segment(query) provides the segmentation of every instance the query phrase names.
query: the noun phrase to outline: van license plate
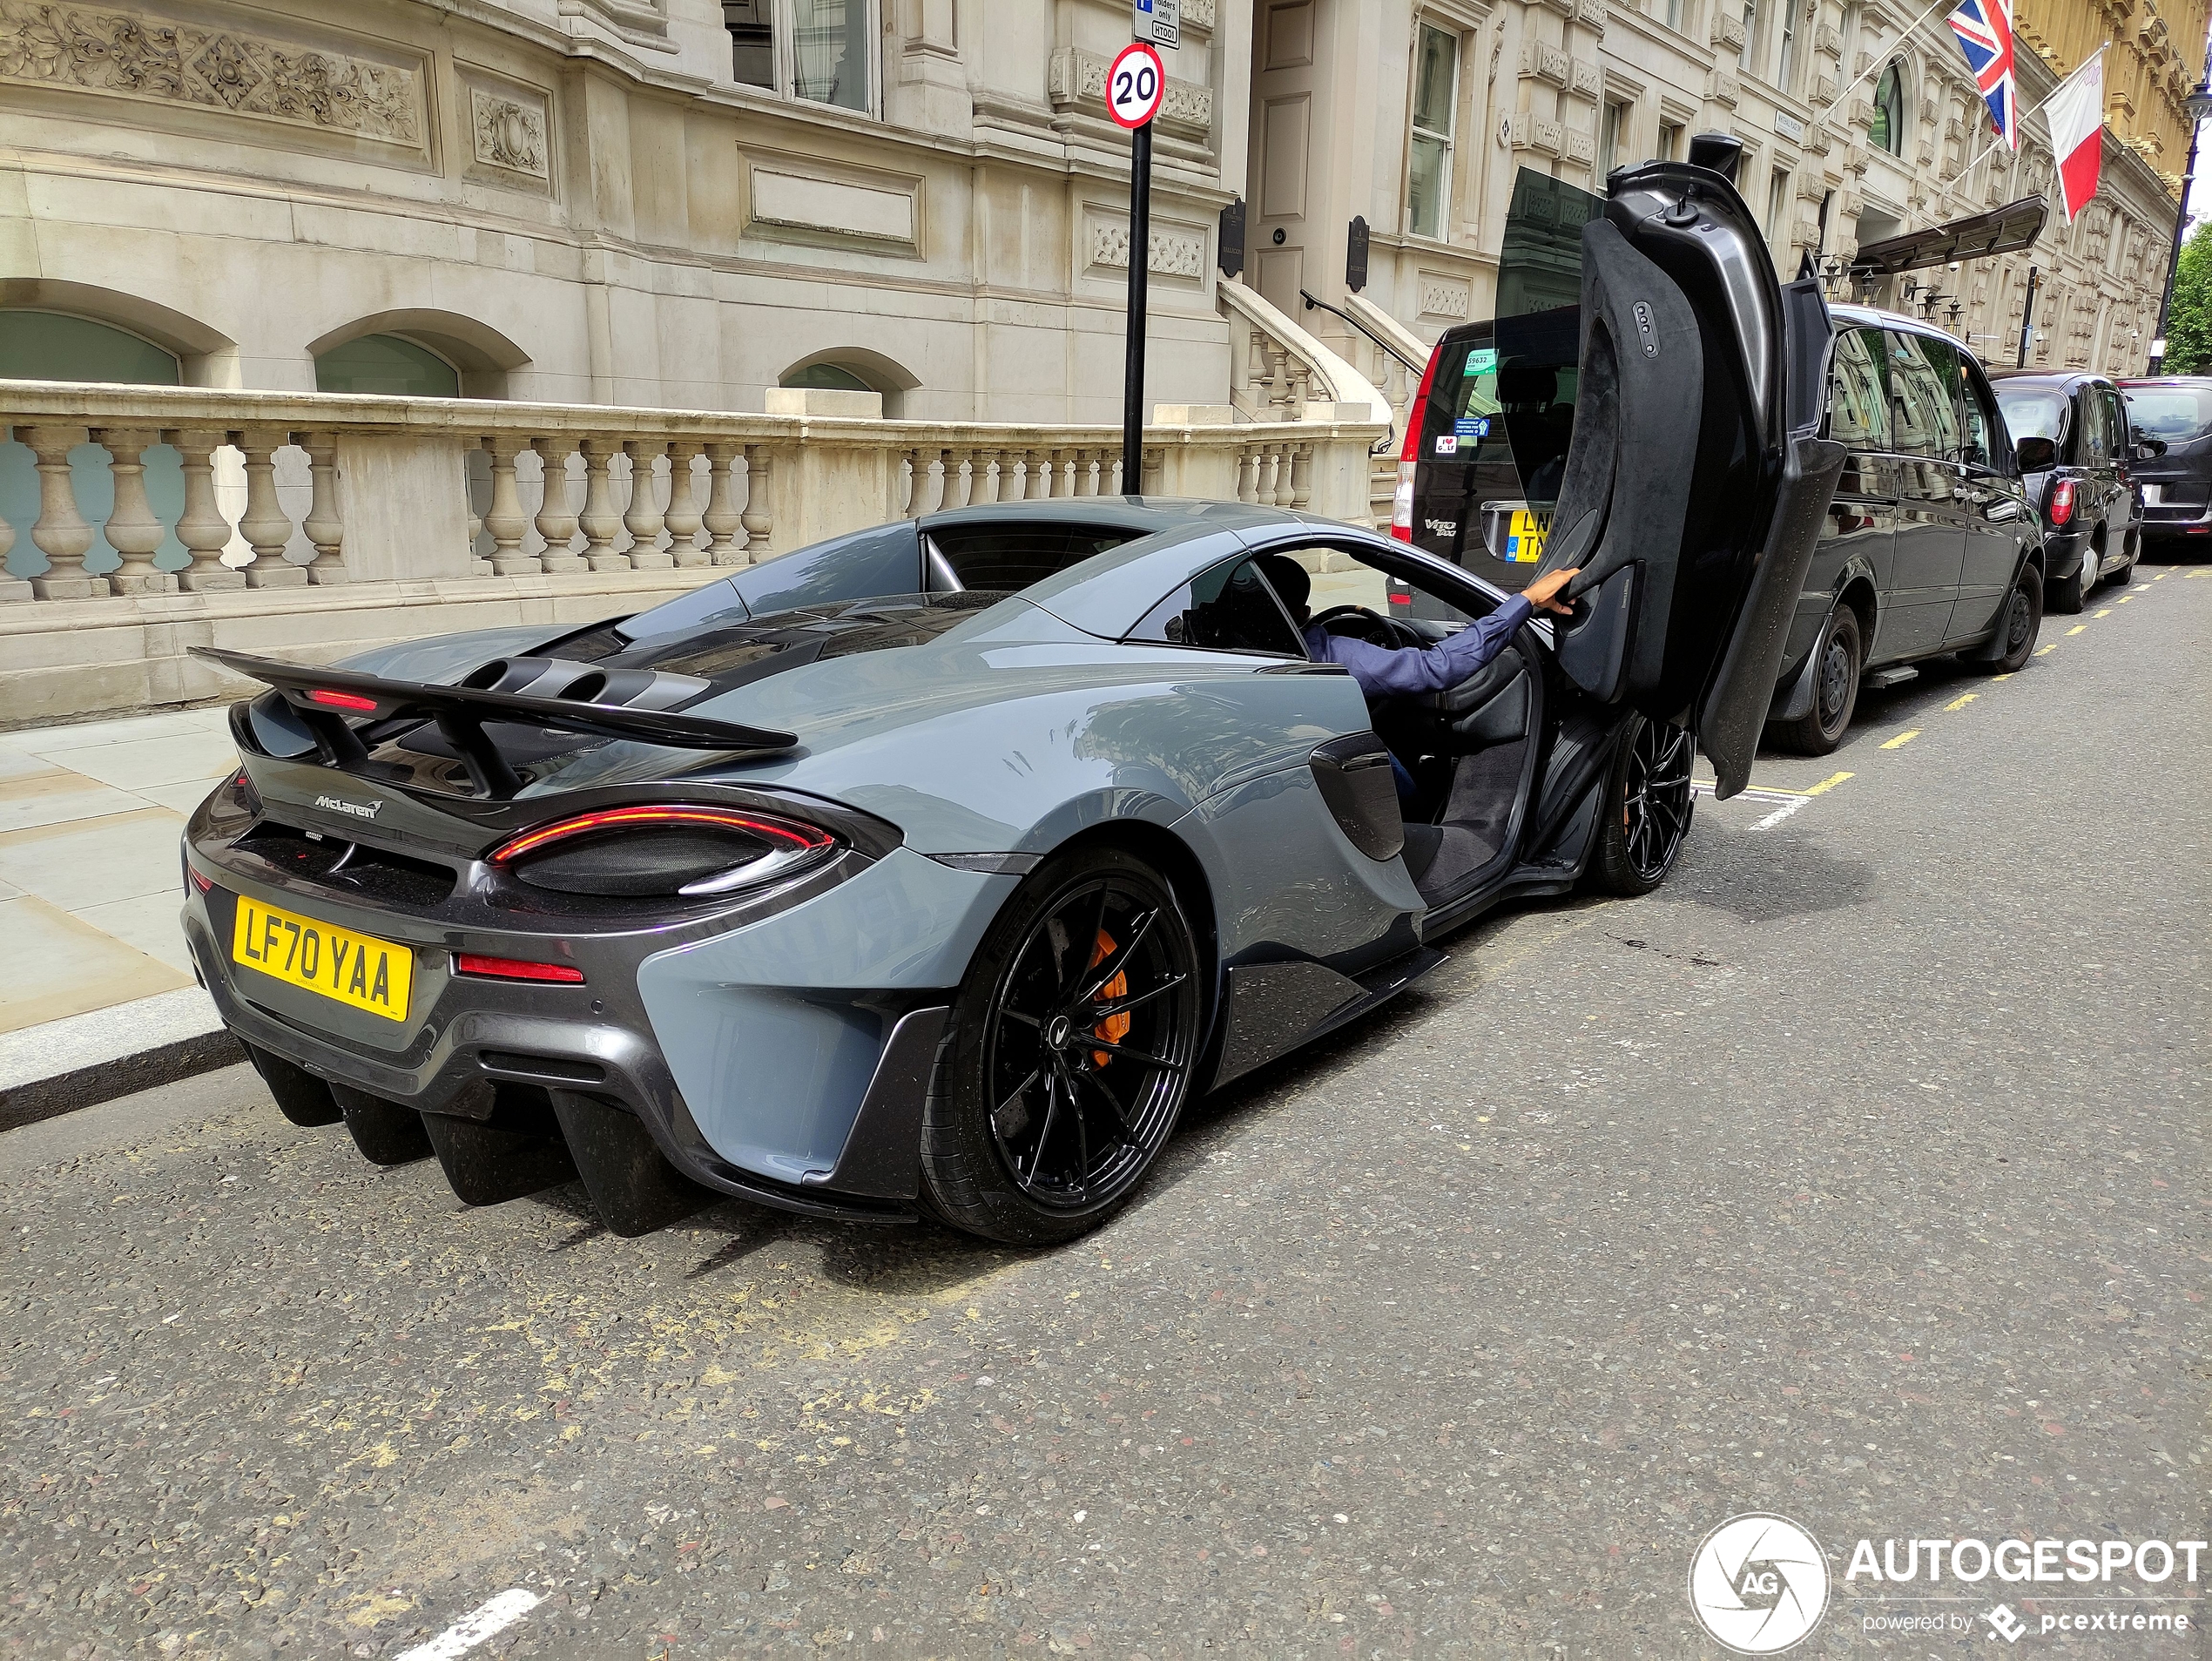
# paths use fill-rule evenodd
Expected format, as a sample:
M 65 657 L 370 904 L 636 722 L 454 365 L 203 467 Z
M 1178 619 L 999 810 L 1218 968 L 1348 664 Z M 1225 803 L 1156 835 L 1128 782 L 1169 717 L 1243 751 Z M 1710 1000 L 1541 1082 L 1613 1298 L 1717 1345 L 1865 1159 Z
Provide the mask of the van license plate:
M 1541 517 L 1529 510 L 1516 510 L 1512 513 L 1507 533 L 1505 557 L 1510 563 L 1536 564 L 1541 560 L 1548 523 L 1548 515 Z
M 411 949 L 273 908 L 240 895 L 237 902 L 232 954 L 233 962 L 330 999 L 396 1022 L 406 1021 L 410 1003 L 413 957 Z

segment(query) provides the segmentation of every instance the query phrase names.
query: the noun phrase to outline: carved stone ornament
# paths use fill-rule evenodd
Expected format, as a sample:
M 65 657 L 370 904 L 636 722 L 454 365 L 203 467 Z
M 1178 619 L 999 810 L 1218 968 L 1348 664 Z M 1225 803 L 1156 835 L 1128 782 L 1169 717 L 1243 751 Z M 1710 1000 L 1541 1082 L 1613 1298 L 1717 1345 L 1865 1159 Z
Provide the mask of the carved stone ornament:
M 222 111 L 420 147 L 426 126 L 421 78 L 415 69 L 192 24 L 166 24 L 111 10 L 0 0 L 0 81 L 68 88 Z
M 1203 234 L 1155 227 L 1149 234 L 1147 267 L 1151 273 L 1194 280 L 1201 278 L 1206 264 L 1206 240 Z M 1096 267 L 1127 270 L 1130 255 L 1130 229 L 1126 224 L 1095 219 L 1091 226 L 1090 263 Z
M 1053 54 L 1049 71 L 1049 93 L 1056 108 L 1083 107 L 1104 119 L 1103 98 L 1109 59 L 1099 54 L 1078 48 L 1063 48 Z M 1169 77 L 1157 119 L 1163 126 L 1184 130 L 1197 137 L 1211 132 L 1214 111 L 1214 95 L 1211 86 Z
M 543 180 L 550 176 L 545 112 L 536 99 L 524 99 L 481 87 L 470 88 L 475 159 L 480 163 Z
M 1469 316 L 1472 304 L 1471 286 L 1467 280 L 1423 271 L 1420 275 L 1420 310 L 1421 315 L 1463 321 Z

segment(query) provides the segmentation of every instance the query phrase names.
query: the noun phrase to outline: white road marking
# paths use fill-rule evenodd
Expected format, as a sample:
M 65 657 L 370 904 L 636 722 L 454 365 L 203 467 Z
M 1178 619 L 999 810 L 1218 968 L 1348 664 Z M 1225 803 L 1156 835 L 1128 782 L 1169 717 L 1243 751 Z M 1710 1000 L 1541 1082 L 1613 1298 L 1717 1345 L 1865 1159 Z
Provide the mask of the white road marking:
M 1764 830 L 1776 827 L 1805 805 L 1812 798 L 1809 794 L 1758 787 L 1746 787 L 1734 800 L 1763 806 L 1774 805 L 1776 810 L 1753 824 L 1753 828 Z M 1693 780 L 1693 795 L 1711 796 L 1715 788 L 1714 780 Z
M 542 1602 L 540 1596 L 523 1589 L 513 1589 L 499 1594 L 436 1637 L 400 1655 L 395 1661 L 451 1661 L 513 1624 Z

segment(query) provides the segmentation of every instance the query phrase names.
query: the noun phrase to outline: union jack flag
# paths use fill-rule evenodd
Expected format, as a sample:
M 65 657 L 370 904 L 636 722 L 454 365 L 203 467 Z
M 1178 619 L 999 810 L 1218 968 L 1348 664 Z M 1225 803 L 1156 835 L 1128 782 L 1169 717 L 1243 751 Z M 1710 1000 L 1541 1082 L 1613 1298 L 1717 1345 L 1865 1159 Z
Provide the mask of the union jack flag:
M 1991 113 L 1998 134 L 2015 152 L 2018 147 L 2015 108 L 2014 47 L 2009 0 L 1961 0 L 1948 18 Z

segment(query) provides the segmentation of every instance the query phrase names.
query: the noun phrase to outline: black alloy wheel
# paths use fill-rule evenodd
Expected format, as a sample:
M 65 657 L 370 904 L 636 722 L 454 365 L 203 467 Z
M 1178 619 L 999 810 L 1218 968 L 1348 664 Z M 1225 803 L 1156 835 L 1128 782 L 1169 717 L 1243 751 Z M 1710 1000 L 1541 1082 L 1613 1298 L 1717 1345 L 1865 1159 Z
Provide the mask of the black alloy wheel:
M 1804 716 L 1774 725 L 1771 735 L 1780 746 L 1803 755 L 1830 754 L 1844 737 L 1855 711 L 1864 653 L 1859 619 L 1854 607 L 1838 602 L 1827 618 L 1816 651 L 1812 706 Z
M 1626 897 L 1650 893 L 1662 882 L 1680 853 L 1692 819 L 1694 741 L 1686 727 L 1651 721 L 1639 714 L 1632 715 L 1609 780 L 1608 810 L 1591 869 L 1597 888 Z
M 1171 888 L 1146 865 L 1121 851 L 1098 847 L 1046 862 L 1013 897 L 985 940 L 957 996 L 924 1118 L 923 1170 L 928 1206 L 953 1225 L 994 1239 L 1029 1245 L 1069 1239 L 1096 1226 L 1131 1194 L 1170 1136 L 1195 1081 L 1203 1005 L 1195 940 Z
M 1968 658 L 1968 666 L 1990 673 L 2014 673 L 2023 667 L 2032 655 L 2042 618 L 2042 586 L 2040 574 L 2033 565 L 2023 564 L 2006 599 L 1999 625 L 2001 647 L 1996 658 Z

